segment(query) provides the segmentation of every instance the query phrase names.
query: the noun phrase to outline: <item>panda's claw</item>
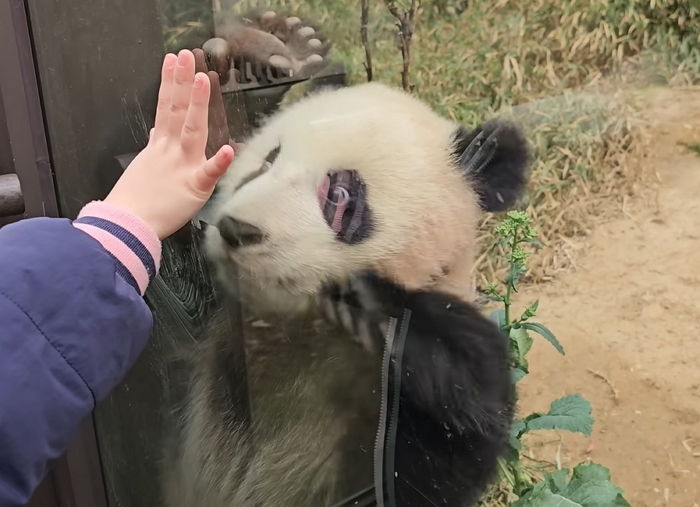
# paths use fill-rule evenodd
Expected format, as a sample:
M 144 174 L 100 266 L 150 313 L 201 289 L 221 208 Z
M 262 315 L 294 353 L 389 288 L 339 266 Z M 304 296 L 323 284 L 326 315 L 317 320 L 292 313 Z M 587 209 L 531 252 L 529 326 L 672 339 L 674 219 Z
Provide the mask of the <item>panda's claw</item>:
M 263 61 L 270 65 L 295 74 L 312 74 L 318 71 L 325 62 L 325 57 L 329 49 L 329 45 L 323 36 L 314 27 L 307 25 L 299 16 L 281 16 L 272 11 L 268 11 L 256 18 L 252 16 L 248 28 L 258 30 L 276 38 L 280 43 L 280 47 L 263 56 Z
M 465 174 L 478 174 L 485 166 L 489 164 L 495 155 L 498 148 L 497 129 L 487 133 L 483 128 L 469 145 L 459 160 Z
M 312 29 L 314 28 L 307 26 L 305 26 L 301 28 L 296 32 L 302 37 L 309 37 L 315 34 L 315 29 Z
M 329 323 L 338 327 L 349 335 L 356 342 L 369 352 L 375 353 L 381 349 L 386 326 L 386 320 L 376 318 L 374 310 L 377 306 L 377 302 L 373 300 L 373 294 L 368 289 L 360 277 L 352 277 L 343 284 L 335 283 L 330 283 L 323 288 L 319 297 L 319 307 L 322 315 Z
M 274 55 L 269 58 L 268 63 L 272 66 L 279 68 L 283 70 L 294 70 L 293 64 L 291 60 L 283 56 L 279 55 Z

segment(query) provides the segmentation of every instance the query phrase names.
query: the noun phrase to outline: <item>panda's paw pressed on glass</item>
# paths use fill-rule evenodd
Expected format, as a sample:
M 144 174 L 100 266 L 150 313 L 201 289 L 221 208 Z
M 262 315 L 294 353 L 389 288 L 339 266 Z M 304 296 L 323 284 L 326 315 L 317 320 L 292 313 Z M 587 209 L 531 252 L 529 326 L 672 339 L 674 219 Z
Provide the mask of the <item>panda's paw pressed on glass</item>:
M 375 352 L 381 350 L 387 328 L 388 316 L 382 314 L 380 302 L 369 277 L 364 275 L 354 275 L 342 283 L 337 282 L 329 283 L 324 287 L 319 296 L 319 304 L 324 318 L 341 329 L 368 351 Z
M 218 73 L 222 84 L 226 84 L 230 78 L 232 59 L 241 58 L 254 62 L 272 66 L 295 76 L 310 76 L 320 70 L 326 64 L 326 56 L 330 46 L 327 40 L 315 27 L 296 16 L 282 16 L 270 10 L 262 13 L 238 18 L 230 17 L 221 22 L 217 28 L 215 36 L 204 43 L 203 48 L 209 69 Z

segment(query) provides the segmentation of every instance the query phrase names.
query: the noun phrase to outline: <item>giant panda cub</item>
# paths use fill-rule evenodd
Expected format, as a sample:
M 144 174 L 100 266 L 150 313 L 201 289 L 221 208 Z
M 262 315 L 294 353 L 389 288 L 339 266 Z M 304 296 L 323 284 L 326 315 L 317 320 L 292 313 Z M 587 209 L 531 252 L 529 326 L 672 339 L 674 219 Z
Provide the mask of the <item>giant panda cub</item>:
M 231 382 L 231 336 L 211 337 L 192 356 L 193 368 L 174 455 L 166 464 L 165 495 L 169 506 L 336 506 L 364 489 L 373 500 L 349 505 L 434 506 L 473 506 L 495 474 L 497 458 L 504 453 L 515 404 L 505 336 L 471 303 L 477 220 L 481 210 L 500 211 L 513 205 L 524 185 L 528 160 L 527 143 L 519 129 L 507 121 L 491 120 L 471 132 L 445 119 L 408 94 L 376 83 L 357 86 L 317 92 L 269 118 L 238 154 L 215 196 L 212 226 L 206 230 L 206 252 L 216 268 L 219 283 L 242 302 L 247 323 L 243 330 L 251 405 L 249 417 L 236 400 Z

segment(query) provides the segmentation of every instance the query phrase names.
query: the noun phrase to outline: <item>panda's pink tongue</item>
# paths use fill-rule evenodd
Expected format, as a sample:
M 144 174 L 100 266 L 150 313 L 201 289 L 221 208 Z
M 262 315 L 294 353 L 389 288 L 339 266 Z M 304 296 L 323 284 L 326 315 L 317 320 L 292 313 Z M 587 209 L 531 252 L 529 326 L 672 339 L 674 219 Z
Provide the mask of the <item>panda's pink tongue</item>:
M 368 206 L 367 208 L 364 184 L 355 171 L 347 170 L 342 170 L 328 174 L 317 188 L 317 197 L 325 220 L 331 230 L 336 234 L 338 239 L 349 244 L 354 244 L 361 241 L 367 237 L 371 228 L 371 219 Z
M 333 198 L 329 200 L 328 195 L 331 183 L 330 178 L 327 176 L 317 190 L 317 195 L 319 202 L 323 208 L 330 207 L 333 209 L 333 215 L 329 224 L 332 230 L 336 233 L 340 233 L 342 229 L 342 220 L 348 205 L 350 197 L 346 189 L 342 187 L 338 186 L 333 189 Z
M 336 202 L 336 208 L 331 225 L 332 230 L 337 233 L 340 233 L 342 228 L 342 220 L 348 205 L 349 200 L 349 196 L 348 191 L 341 187 L 337 187 L 334 192 L 337 198 L 335 202 Z

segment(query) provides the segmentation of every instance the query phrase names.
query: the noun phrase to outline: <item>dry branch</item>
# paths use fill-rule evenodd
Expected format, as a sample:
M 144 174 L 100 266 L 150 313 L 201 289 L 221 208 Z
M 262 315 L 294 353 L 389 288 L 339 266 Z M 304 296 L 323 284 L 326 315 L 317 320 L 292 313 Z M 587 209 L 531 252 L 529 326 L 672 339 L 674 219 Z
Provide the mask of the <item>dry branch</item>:
M 360 28 L 361 39 L 365 53 L 365 61 L 364 65 L 367 75 L 367 81 L 370 82 L 373 80 L 373 75 L 372 56 L 368 38 L 369 8 L 369 0 L 361 0 L 361 30 Z
M 407 91 L 411 91 L 410 78 L 411 52 L 411 44 L 415 26 L 415 21 L 418 8 L 420 4 L 420 0 L 412 0 L 409 9 L 402 12 L 397 5 L 396 0 L 384 0 L 388 10 L 397 21 L 397 26 L 399 37 L 400 47 L 403 61 L 402 80 L 403 89 Z

